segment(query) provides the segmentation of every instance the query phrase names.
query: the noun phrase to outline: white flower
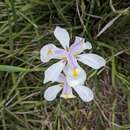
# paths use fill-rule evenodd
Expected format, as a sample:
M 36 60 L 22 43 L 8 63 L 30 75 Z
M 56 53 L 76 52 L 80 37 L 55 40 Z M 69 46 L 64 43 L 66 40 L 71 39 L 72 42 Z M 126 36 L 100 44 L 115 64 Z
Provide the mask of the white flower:
M 68 85 L 68 84 L 63 74 L 60 74 L 59 78 L 58 78 L 57 82 L 61 83 L 60 84 L 52 86 L 46 89 L 45 93 L 44 94 L 44 98 L 48 101 L 53 101 L 61 90 L 62 90 L 62 94 L 59 96 L 66 99 L 72 98 L 76 98 L 75 97 L 72 92 L 72 87 L 75 91 L 80 97 L 84 102 L 89 102 L 94 99 L 93 93 L 91 89 L 83 85 L 80 85 L 80 84 L 76 86 L 75 85 L 73 86 Z
M 44 83 L 48 82 L 49 81 L 55 82 L 64 68 L 65 72 L 67 76 L 67 81 L 70 86 L 73 84 L 75 84 L 75 86 L 84 82 L 86 78 L 86 74 L 84 70 L 80 67 L 77 61 L 79 61 L 95 69 L 98 69 L 102 67 L 103 66 L 105 66 L 106 62 L 102 57 L 92 53 L 88 53 L 80 54 L 81 53 L 85 50 L 87 49 L 91 49 L 92 47 L 90 42 L 85 42 L 85 39 L 80 37 L 75 37 L 75 40 L 73 44 L 69 47 L 70 39 L 68 32 L 64 29 L 60 27 L 56 27 L 56 28 L 54 31 L 54 35 L 61 44 L 64 49 L 57 48 L 57 47 L 52 44 L 45 45 L 41 50 L 40 53 L 40 57 L 41 61 L 45 63 L 52 59 L 60 59 L 60 61 L 50 66 L 45 72 L 45 76 Z M 67 70 L 65 67 L 66 63 L 68 65 Z M 75 82 L 72 82 L 72 78 L 73 80 Z

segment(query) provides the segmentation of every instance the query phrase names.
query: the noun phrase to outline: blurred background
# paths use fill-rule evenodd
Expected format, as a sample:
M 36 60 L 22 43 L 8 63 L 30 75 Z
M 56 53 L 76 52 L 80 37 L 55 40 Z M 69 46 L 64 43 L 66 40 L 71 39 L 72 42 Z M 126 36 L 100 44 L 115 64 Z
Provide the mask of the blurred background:
M 130 130 L 130 1 L 128 0 L 0 0 L 0 130 Z M 80 65 L 86 70 L 87 75 L 87 79 L 86 81 L 95 94 L 95 98 L 93 102 L 87 103 L 82 102 L 79 98 L 68 100 L 62 99 L 58 97 L 54 102 L 47 102 L 43 97 L 44 90 L 52 84 L 43 84 L 44 72 L 45 69 L 56 61 L 54 60 L 46 64 L 42 64 L 39 57 L 39 52 L 41 47 L 49 43 L 53 43 L 59 47 L 60 45 L 53 35 L 53 31 L 56 26 L 60 26 L 68 30 L 72 43 L 74 40 L 75 36 L 80 36 L 91 42 L 93 46 L 92 52 L 98 54 L 106 59 L 107 63 L 105 67 L 97 71 Z

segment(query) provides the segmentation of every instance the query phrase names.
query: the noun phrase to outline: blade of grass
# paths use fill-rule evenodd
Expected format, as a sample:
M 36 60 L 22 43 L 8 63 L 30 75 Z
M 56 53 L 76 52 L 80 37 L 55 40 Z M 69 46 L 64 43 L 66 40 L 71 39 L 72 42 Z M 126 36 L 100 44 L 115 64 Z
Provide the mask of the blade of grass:
M 29 70 L 21 67 L 19 67 L 8 65 L 0 65 L 0 71 L 13 72 L 27 72 Z
M 112 77 L 112 86 L 115 87 L 116 83 L 115 82 L 116 70 L 116 64 L 115 60 L 114 51 L 112 49 L 112 62 L 111 60 L 112 64 L 111 62 L 112 66 L 112 75 L 111 73 Z
M 128 97 L 128 98 L 127 101 L 128 99 L 127 105 L 128 103 L 128 117 L 130 122 L 130 97 Z

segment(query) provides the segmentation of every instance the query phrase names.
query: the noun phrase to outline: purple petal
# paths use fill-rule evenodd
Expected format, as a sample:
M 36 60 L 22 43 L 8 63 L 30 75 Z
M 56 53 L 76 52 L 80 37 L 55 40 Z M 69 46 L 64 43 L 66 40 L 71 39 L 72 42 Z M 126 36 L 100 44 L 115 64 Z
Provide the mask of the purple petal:
M 70 88 L 67 83 L 64 84 L 63 93 L 69 93 L 70 92 Z
M 65 82 L 61 96 L 62 97 L 66 99 L 71 98 L 75 98 L 75 97 L 72 92 L 72 88 L 66 83 Z
M 58 50 L 55 50 L 55 54 L 60 55 L 61 54 L 65 54 L 64 50 L 60 49 L 56 49 Z
M 69 51 L 66 55 L 68 63 L 72 69 L 78 66 L 77 60 Z
M 57 49 L 54 50 L 55 54 L 55 58 L 56 57 L 59 59 L 63 59 L 61 58 L 65 57 L 65 51 L 62 49 L 57 48 Z
M 77 52 L 81 49 L 82 45 L 84 42 L 85 41 L 84 38 L 78 37 L 76 37 L 74 42 L 71 46 L 70 48 L 70 52 L 73 52 L 71 53 L 76 52 Z
M 72 45 L 71 44 L 70 51 L 68 51 L 74 55 L 77 55 L 81 53 L 85 50 L 87 49 L 91 49 L 92 47 L 91 43 L 89 41 L 85 42 L 84 38 L 78 37 L 77 38 L 76 36 L 75 41 Z

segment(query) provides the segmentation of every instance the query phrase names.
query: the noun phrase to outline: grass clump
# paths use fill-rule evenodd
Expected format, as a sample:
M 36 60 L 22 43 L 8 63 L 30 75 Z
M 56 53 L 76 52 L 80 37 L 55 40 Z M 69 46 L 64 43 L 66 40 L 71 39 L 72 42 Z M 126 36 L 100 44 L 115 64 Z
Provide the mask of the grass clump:
M 129 0 L 86 0 L 70 0 L 72 1 L 64 0 L 18 0 L 6 0 L 0 2 L 0 129 L 3 130 L 75 130 L 86 130 L 90 129 L 97 130 L 130 130 L 130 53 L 130 4 Z M 80 99 L 70 100 L 57 99 L 53 102 L 46 102 L 43 98 L 43 91 L 51 84 L 43 85 L 43 72 L 50 64 L 43 65 L 40 61 L 39 56 L 39 51 L 42 46 L 50 42 L 52 42 L 57 45 L 57 41 L 53 38 L 53 31 L 56 25 L 62 26 L 70 32 L 72 38 L 73 40 L 75 35 L 83 36 L 93 44 L 93 51 L 104 57 L 107 61 L 106 67 L 101 69 L 102 70 L 95 71 L 89 68 L 85 68 L 88 76 L 87 81 L 95 93 L 95 99 L 92 103 L 85 104 L 80 101 Z M 52 60 L 51 64 L 55 62 Z

